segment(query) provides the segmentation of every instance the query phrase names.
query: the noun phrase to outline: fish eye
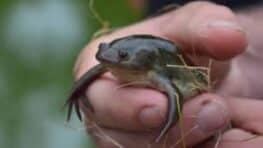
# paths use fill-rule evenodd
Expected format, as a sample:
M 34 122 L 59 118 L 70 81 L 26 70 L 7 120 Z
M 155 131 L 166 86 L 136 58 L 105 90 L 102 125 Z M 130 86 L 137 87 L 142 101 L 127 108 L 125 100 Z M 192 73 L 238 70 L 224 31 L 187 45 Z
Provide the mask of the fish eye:
M 128 52 L 123 50 L 119 50 L 118 53 L 118 55 L 120 59 L 124 59 L 128 57 Z

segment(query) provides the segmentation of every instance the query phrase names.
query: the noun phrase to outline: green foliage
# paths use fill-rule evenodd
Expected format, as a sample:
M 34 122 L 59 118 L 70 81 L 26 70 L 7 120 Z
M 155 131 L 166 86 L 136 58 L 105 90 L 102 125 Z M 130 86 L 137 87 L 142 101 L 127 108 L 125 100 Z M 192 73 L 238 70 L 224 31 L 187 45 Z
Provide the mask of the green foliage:
M 101 26 L 88 10 L 88 1 L 80 0 L 71 0 L 57 1 L 53 0 L 32 2 L 24 0 L 19 1 L 1 1 L 0 4 L 0 37 L 1 41 L 0 50 L 0 117 L 0 147 L 5 148 L 54 148 L 61 147 L 66 148 L 91 146 L 84 130 L 80 130 L 72 129 L 64 125 L 65 119 L 66 111 L 63 107 L 67 94 L 72 82 L 72 69 L 76 56 L 89 40 L 93 33 Z M 131 10 L 126 1 L 120 0 L 110 0 L 106 2 L 103 0 L 96 0 L 94 7 L 100 15 L 114 27 L 119 27 L 138 20 L 139 14 Z M 73 127 L 84 127 L 76 120 L 72 120 Z

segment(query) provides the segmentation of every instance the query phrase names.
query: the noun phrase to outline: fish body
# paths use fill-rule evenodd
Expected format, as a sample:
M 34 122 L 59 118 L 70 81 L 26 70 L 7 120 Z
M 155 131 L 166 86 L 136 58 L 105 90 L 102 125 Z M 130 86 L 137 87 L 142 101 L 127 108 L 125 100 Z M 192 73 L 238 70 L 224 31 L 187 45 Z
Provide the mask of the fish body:
M 168 111 L 166 121 L 159 135 L 155 140 L 157 142 L 161 140 L 174 123 L 178 121 L 183 105 L 184 99 L 185 98 L 195 95 L 200 92 L 207 83 L 205 76 L 199 69 L 189 70 L 186 66 L 194 66 L 190 60 L 183 54 L 181 49 L 172 42 L 168 40 L 149 35 L 133 35 L 117 39 L 109 43 L 102 43 L 99 45 L 99 49 L 96 55 L 96 58 L 100 63 L 89 70 L 74 84 L 73 89 L 67 101 L 69 107 L 68 118 L 69 119 L 74 106 L 79 117 L 81 120 L 81 115 L 79 109 L 79 102 L 81 98 L 84 98 L 85 90 L 92 82 L 105 72 L 110 71 L 121 83 L 129 83 L 140 86 L 152 87 L 166 94 L 168 101 Z M 170 67 L 167 65 L 175 65 L 175 67 Z M 92 110 L 92 105 L 87 106 Z

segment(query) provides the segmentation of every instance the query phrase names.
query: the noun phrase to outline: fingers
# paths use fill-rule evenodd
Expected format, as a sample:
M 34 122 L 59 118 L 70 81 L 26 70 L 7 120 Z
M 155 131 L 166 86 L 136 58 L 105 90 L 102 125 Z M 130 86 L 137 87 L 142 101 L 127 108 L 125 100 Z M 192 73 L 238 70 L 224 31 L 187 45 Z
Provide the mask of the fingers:
M 219 140 L 219 148 L 247 148 L 249 147 L 258 148 L 262 147 L 263 141 L 263 136 L 262 138 L 263 130 L 263 115 L 261 114 L 262 110 L 263 104 L 262 100 L 258 100 L 245 98 L 228 98 L 226 101 L 229 110 L 231 114 L 230 114 L 232 122 L 231 122 L 233 127 L 236 127 L 223 133 L 221 138 Z M 205 147 L 210 148 L 215 146 L 215 141 L 211 140 L 201 146 L 201 147 Z
M 183 116 L 182 124 L 183 122 L 183 127 L 180 124 L 180 123 L 171 130 L 169 137 L 170 137 L 168 141 L 172 141 L 174 147 L 183 143 L 183 139 L 187 146 L 187 147 L 191 147 L 203 141 L 209 137 L 216 134 L 220 130 L 225 127 L 229 125 L 230 117 L 229 110 L 226 105 L 223 98 L 213 94 L 203 94 L 191 100 L 184 105 Z
M 261 100 L 252 99 L 240 98 L 232 98 L 227 100 L 228 105 L 231 110 L 231 116 L 233 121 L 234 126 L 259 134 L 263 134 L 263 113 L 262 115 L 263 101 Z
M 96 120 L 101 126 L 120 129 L 133 130 L 147 130 L 147 129 L 159 127 L 166 117 L 166 99 L 165 95 L 160 93 L 155 90 L 144 88 L 127 87 L 121 88 L 117 81 L 107 78 L 102 78 L 95 83 L 90 86 L 87 92 L 87 96 L 89 97 L 89 100 L 95 111 L 94 113 Z
M 246 36 L 242 28 L 238 23 L 236 16 L 228 8 L 206 2 L 193 2 L 176 10 L 155 18 L 144 21 L 119 30 L 109 35 L 104 36 L 91 42 L 83 51 L 80 56 L 75 69 L 78 77 L 84 73 L 88 69 L 97 62 L 94 56 L 97 50 L 98 44 L 101 42 L 109 42 L 117 38 L 133 34 L 149 34 L 162 37 L 173 41 L 183 48 L 187 52 L 194 52 L 198 54 L 202 53 L 210 57 L 217 59 L 227 59 L 243 52 L 247 44 Z
M 94 56 L 97 50 L 97 47 L 100 42 L 109 42 L 117 38 L 133 34 L 150 34 L 166 38 L 175 42 L 187 52 L 195 52 L 218 59 L 226 59 L 234 56 L 242 52 L 246 46 L 246 37 L 232 12 L 227 8 L 205 2 L 194 2 L 168 14 L 136 24 L 95 40 L 90 44 L 86 48 L 81 54 L 76 65 L 75 73 L 77 78 L 79 77 L 97 62 Z M 119 85 L 112 77 L 104 77 L 104 79 L 99 80 L 88 88 L 87 95 L 91 103 L 95 110 L 95 117 L 99 124 L 107 127 L 124 129 L 129 130 L 139 130 L 160 127 L 165 120 L 166 110 L 166 99 L 164 95 L 152 90 L 144 88 L 123 88 L 116 90 Z M 204 136 L 193 137 L 189 137 L 189 143 L 196 143 L 210 135 L 211 131 L 205 132 L 198 128 L 193 130 L 194 135 L 202 135 Z M 184 107 L 193 115 L 198 116 L 199 110 L 201 113 L 202 103 L 195 106 L 191 106 L 193 110 L 188 107 Z M 194 120 L 185 119 L 186 125 L 185 131 L 192 129 L 195 122 L 198 122 Z M 199 124 L 203 125 L 202 121 L 206 120 L 198 120 Z M 225 117 L 223 120 L 227 119 L 229 117 Z M 199 99 L 195 99 L 192 101 L 196 101 Z M 214 117 L 218 116 L 210 116 Z
M 261 148 L 263 143 L 263 138 L 262 136 L 258 136 L 251 134 L 251 133 L 241 129 L 232 129 L 224 133 L 220 139 L 217 139 L 209 141 L 206 143 L 201 145 L 200 147 L 205 148 L 211 148 L 215 147 L 215 141 L 218 140 L 218 148 L 256 148 Z
M 99 80 L 90 87 L 89 87 L 87 95 L 91 98 L 90 101 L 95 110 L 95 118 L 97 123 L 102 127 L 126 130 L 131 131 L 139 131 L 143 132 L 150 131 L 157 131 L 156 136 L 160 133 L 159 130 L 162 126 L 167 114 L 167 99 L 164 95 L 154 90 L 143 88 L 121 88 L 117 90 L 118 85 L 116 81 L 105 78 L 100 80 Z M 219 129 L 227 125 L 230 117 L 228 110 L 222 98 L 211 94 L 205 94 L 207 95 L 202 95 L 191 100 L 185 104 L 183 112 L 183 125 L 184 133 L 188 133 L 185 138 L 189 145 L 193 145 L 205 139 L 215 133 Z M 167 141 L 176 141 L 181 138 L 179 133 L 181 126 L 178 125 L 170 132 L 169 137 L 173 139 Z
M 229 9 L 225 7 L 205 2 L 198 2 L 194 3 L 191 3 L 172 13 L 159 24 L 164 27 L 160 33 L 182 46 L 184 50 L 197 53 L 203 53 L 208 56 L 217 59 L 226 59 L 234 56 L 242 52 L 245 48 L 247 43 L 246 39 L 245 34 L 242 30 L 241 26 L 239 25 L 235 15 Z
M 247 147 L 256 148 L 261 148 L 263 143 L 263 137 L 254 135 L 249 132 L 239 129 L 233 129 L 228 131 L 222 136 L 222 140 L 220 144 L 220 147 L 225 148 L 237 148 L 235 147 L 242 148 L 249 148 Z
M 126 28 L 121 30 L 117 32 L 113 35 L 114 37 L 127 35 L 128 34 L 145 33 L 163 37 L 173 41 L 183 47 L 184 50 L 189 51 L 195 50 L 195 52 L 200 53 L 200 52 L 217 59 L 224 59 L 235 56 L 237 54 L 241 53 L 245 48 L 247 43 L 245 34 L 238 22 L 236 17 L 231 10 L 225 7 L 206 2 L 193 2 L 180 8 L 176 10 L 156 18 L 148 20 Z

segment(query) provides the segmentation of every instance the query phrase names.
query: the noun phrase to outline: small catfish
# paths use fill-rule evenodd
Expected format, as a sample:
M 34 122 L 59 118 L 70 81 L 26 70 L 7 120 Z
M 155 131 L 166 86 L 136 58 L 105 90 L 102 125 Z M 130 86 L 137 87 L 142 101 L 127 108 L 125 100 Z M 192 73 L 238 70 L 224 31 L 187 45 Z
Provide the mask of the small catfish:
M 168 111 L 166 121 L 159 135 L 155 140 L 155 142 L 159 142 L 172 126 L 172 125 L 178 121 L 183 106 L 184 98 L 188 98 L 201 92 L 207 84 L 206 76 L 203 71 L 196 69 L 188 69 L 187 66 L 194 66 L 192 62 L 182 52 L 173 42 L 157 37 L 149 35 L 133 35 L 114 40 L 110 43 L 102 43 L 99 45 L 99 49 L 96 55 L 96 58 L 100 63 L 89 70 L 74 84 L 73 89 L 67 101 L 68 107 L 68 121 L 70 118 L 73 106 L 80 120 L 82 119 L 79 106 L 79 101 L 85 98 L 85 92 L 85 91 L 90 84 L 104 73 L 109 71 L 121 82 L 137 85 L 154 88 L 167 95 L 168 103 Z M 93 109 L 89 102 L 85 99 L 86 105 L 89 108 L 93 111 Z M 174 65 L 174 67 L 170 67 L 167 65 Z

